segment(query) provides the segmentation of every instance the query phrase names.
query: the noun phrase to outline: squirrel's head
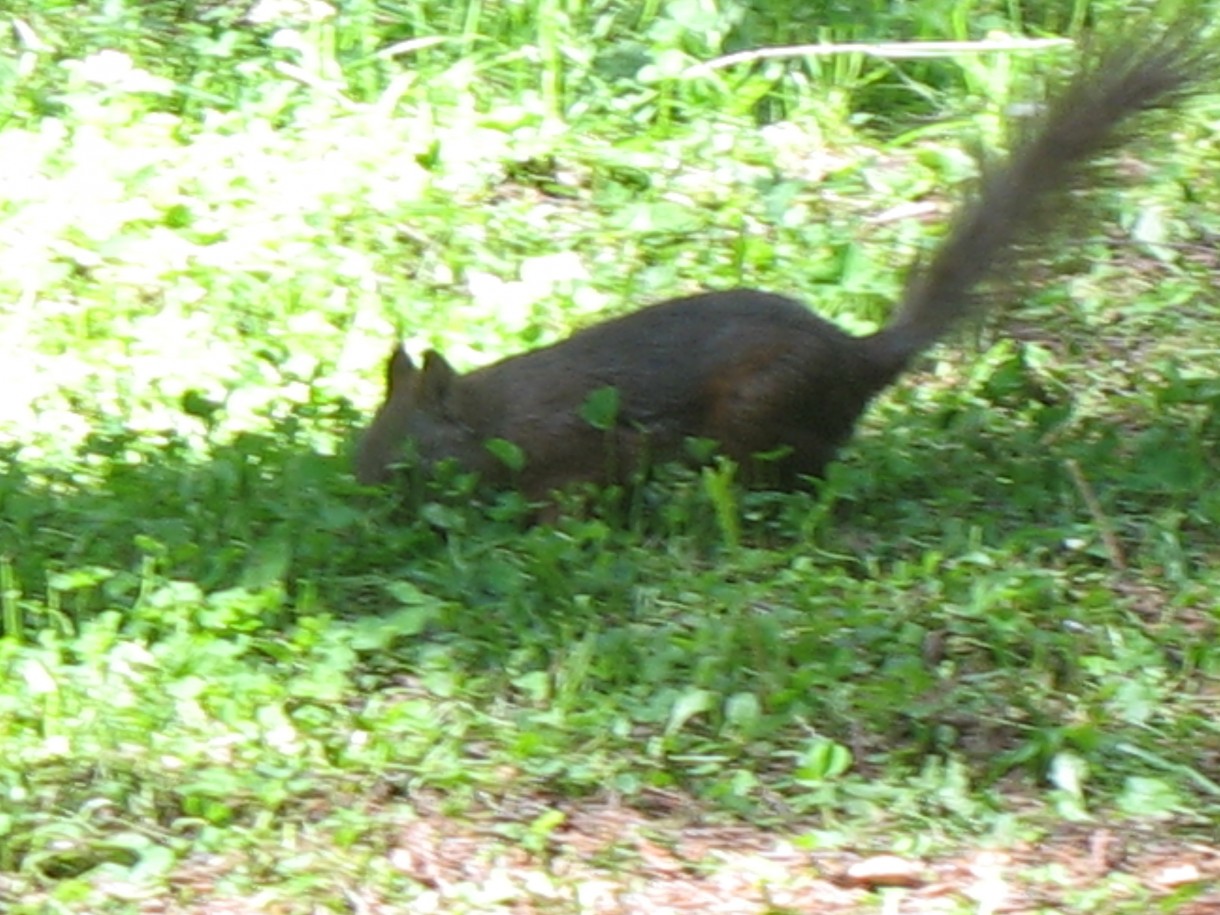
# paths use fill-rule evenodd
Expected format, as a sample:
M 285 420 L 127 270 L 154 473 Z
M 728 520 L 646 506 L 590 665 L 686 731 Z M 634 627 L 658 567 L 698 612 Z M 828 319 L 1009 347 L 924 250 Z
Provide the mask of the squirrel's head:
M 397 345 L 388 360 L 386 370 L 386 396 L 370 424 L 360 437 L 355 456 L 355 475 L 365 485 L 386 482 L 393 476 L 393 469 L 412 453 L 425 468 L 449 457 L 464 463 L 482 450 L 479 436 L 462 415 L 457 394 L 462 378 L 440 354 L 430 350 L 425 353 L 421 367 L 417 367 L 401 345 Z

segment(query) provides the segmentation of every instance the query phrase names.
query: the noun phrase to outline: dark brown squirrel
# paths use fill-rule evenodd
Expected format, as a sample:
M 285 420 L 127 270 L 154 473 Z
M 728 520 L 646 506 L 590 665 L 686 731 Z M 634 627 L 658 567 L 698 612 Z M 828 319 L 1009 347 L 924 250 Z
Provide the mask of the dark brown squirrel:
M 574 482 L 622 480 L 647 462 L 681 457 L 688 438 L 713 439 L 749 481 L 789 489 L 804 476 L 819 476 L 851 433 L 870 400 L 973 307 L 973 288 L 1018 266 L 1014 245 L 1040 241 L 1055 219 L 1046 206 L 1061 203 L 1082 168 L 1121 140 L 1120 124 L 1143 110 L 1170 107 L 1212 77 L 1216 67 L 1189 28 L 1179 27 L 1160 34 L 1131 35 L 1098 58 L 1049 105 L 1038 126 L 1001 165 L 986 171 L 977 194 L 960 209 L 930 263 L 913 270 L 896 316 L 882 329 L 866 337 L 852 337 L 790 298 L 751 289 L 712 292 L 674 299 L 584 329 L 560 342 L 460 375 L 433 350 L 417 368 L 399 345 L 387 363 L 387 397 L 356 447 L 356 477 L 365 484 L 389 480 L 409 445 L 425 469 L 449 457 L 493 486 L 515 485 L 535 500 Z M 611 430 L 596 427 L 582 415 L 591 394 L 608 386 L 618 390 L 617 413 Z M 484 445 L 492 439 L 505 439 L 522 449 L 525 466 L 514 473 Z

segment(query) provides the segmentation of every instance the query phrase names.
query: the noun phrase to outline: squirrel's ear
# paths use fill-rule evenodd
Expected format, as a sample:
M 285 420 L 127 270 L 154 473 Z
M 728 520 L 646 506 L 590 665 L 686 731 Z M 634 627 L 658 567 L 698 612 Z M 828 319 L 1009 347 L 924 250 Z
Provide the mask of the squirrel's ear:
M 392 353 L 386 364 L 386 384 L 387 394 L 391 393 L 397 388 L 405 388 L 416 371 L 415 365 L 401 344 L 398 344 Z
M 421 397 L 424 402 L 439 404 L 447 398 L 451 387 L 458 375 L 448 362 L 437 351 L 429 350 L 424 353 L 422 370 L 419 381 Z

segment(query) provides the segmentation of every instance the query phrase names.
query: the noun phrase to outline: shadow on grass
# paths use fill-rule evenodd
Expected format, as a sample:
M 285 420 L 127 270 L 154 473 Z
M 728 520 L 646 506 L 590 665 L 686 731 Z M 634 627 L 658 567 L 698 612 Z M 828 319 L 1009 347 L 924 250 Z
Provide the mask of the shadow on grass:
M 1114 433 L 1063 436 L 1052 446 L 1038 416 L 950 398 L 938 410 L 907 409 L 900 421 L 866 429 L 817 493 L 736 493 L 732 512 L 743 521 L 741 542 L 733 543 L 699 474 L 676 472 L 609 509 L 564 517 L 556 526 L 529 525 L 515 496 L 480 504 L 465 491 L 425 502 L 416 518 L 350 481 L 345 460 L 298 447 L 301 417 L 289 417 L 264 433 L 240 435 L 200 460 L 184 442 L 116 432 L 88 438 L 70 469 L 22 467 L 10 449 L 0 479 L 0 551 L 8 566 L 5 627 L 81 626 L 95 614 L 118 611 L 122 631 L 153 641 L 172 628 L 193 624 L 257 639 L 269 665 L 283 659 L 278 636 L 310 626 L 345 627 L 366 689 L 442 663 L 460 683 L 478 677 L 478 693 L 573 706 L 611 694 L 617 712 L 659 728 L 680 728 L 693 716 L 744 745 L 816 720 L 823 734 L 892 751 L 963 750 L 985 761 L 1049 756 L 1067 737 L 1068 694 L 1086 682 L 1085 658 L 1110 656 L 1103 626 L 1132 624 L 1111 555 L 1065 461 L 1084 466 L 1116 535 L 1151 572 L 1133 574 L 1145 595 L 1205 585 L 1206 555 L 1194 538 L 1205 523 L 1220 520 L 1220 503 L 1198 497 L 1197 481 L 1210 467 L 1194 448 L 1190 465 L 1169 459 L 1160 472 L 1132 462 L 1198 431 L 1197 408 L 1168 412 L 1115 447 Z M 1173 664 L 1187 647 L 1174 636 L 1119 664 Z M 880 412 L 912 407 L 913 394 L 898 392 Z
M 38 593 L 48 574 L 93 566 L 135 574 L 152 566 L 164 577 L 191 580 L 206 590 L 280 583 L 291 593 L 306 584 L 345 615 L 378 609 L 357 599 L 361 582 L 418 578 L 437 586 L 445 577 L 467 600 L 477 600 L 486 560 L 502 552 L 538 553 L 537 580 L 521 589 L 549 593 L 561 582 L 586 576 L 591 552 L 618 551 L 662 573 L 666 561 L 732 563 L 714 507 L 696 474 L 676 473 L 584 519 L 565 517 L 557 527 L 530 526 L 517 498 L 480 503 L 467 485 L 411 513 L 391 504 L 394 493 L 361 489 L 349 479 L 346 456 L 320 455 L 296 446 L 305 417 L 288 416 L 264 433 L 243 433 L 201 459 L 183 439 L 140 435 L 121 430 L 90 435 L 68 468 L 23 466 L 14 447 L 0 453 L 0 545 L 25 593 Z M 990 403 L 948 397 L 928 412 L 907 389 L 890 396 L 879 420 L 863 431 L 817 493 L 734 493 L 746 545 L 786 554 L 813 548 L 837 554 L 848 569 L 864 575 L 880 563 L 909 560 L 928 548 L 947 554 L 981 544 L 991 547 L 1079 534 L 1098 524 L 1067 464 L 1074 461 L 1121 535 L 1138 536 L 1138 526 L 1161 516 L 1176 518 L 1187 532 L 1218 520 L 1217 498 L 1208 495 L 1220 462 L 1215 417 L 1201 433 L 1198 408 L 1216 409 L 1215 401 L 1177 402 L 1151 425 L 1135 430 L 1086 423 L 1060 435 L 1058 407 L 1007 410 Z M 549 614 L 536 608 L 530 618 L 571 615 L 570 600 L 556 600 Z M 636 576 L 614 573 L 609 578 L 638 584 Z

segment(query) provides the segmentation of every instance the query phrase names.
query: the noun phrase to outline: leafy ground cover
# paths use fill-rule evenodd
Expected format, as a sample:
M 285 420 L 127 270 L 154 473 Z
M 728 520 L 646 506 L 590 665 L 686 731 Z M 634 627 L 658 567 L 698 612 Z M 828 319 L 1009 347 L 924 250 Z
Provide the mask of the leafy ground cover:
M 940 348 L 877 405 L 860 437 L 815 494 L 740 493 L 722 469 L 681 473 L 548 526 L 528 527 L 513 493 L 482 505 L 462 478 L 445 480 L 408 510 L 352 483 L 346 462 L 352 433 L 379 398 L 380 363 L 398 331 L 467 367 L 556 339 L 599 316 L 696 289 L 746 284 L 797 295 L 855 331 L 884 321 L 908 263 L 928 249 L 977 170 L 969 146 L 1002 142 L 1002 113 L 1072 59 L 1062 48 L 893 63 L 858 55 L 783 59 L 691 75 L 692 64 L 745 48 L 830 38 L 979 38 L 987 28 L 1072 35 L 1121 4 L 1046 4 L 1018 24 L 1009 5 L 861 4 L 851 18 L 830 5 L 426 4 L 62 4 L 12 3 L 0 77 L 6 87 L 0 173 L 0 900 L 9 912 L 608 911 L 1214 912 L 1220 794 L 1216 626 L 1220 603 L 1220 323 L 1216 300 L 1215 98 L 1199 100 L 1162 141 L 1126 154 L 1091 198 L 1098 227 L 1069 240 L 979 328 Z

